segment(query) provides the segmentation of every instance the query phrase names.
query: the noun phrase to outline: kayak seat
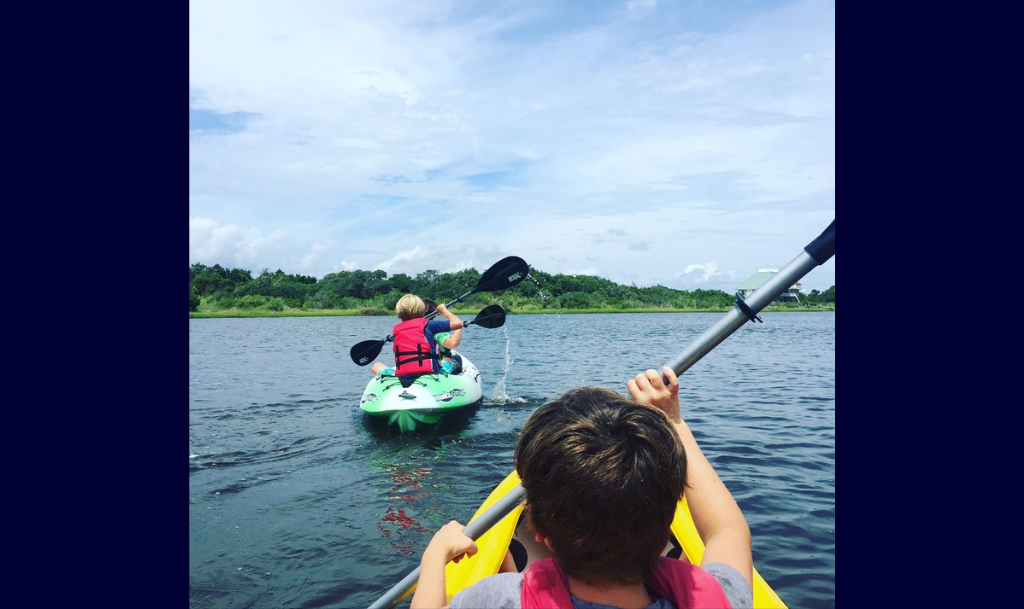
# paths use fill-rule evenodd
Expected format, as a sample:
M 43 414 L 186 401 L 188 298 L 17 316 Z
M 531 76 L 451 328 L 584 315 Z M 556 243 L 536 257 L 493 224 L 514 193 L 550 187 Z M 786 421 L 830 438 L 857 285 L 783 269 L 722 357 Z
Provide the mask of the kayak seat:
M 679 559 L 682 554 L 682 548 L 674 535 L 670 537 L 670 547 L 666 555 L 669 558 L 675 559 Z
M 422 373 L 418 374 L 402 375 L 397 377 L 404 388 L 408 388 L 418 379 L 427 373 Z
M 514 560 L 517 571 L 521 573 L 526 568 L 528 561 L 528 553 L 524 545 L 519 541 L 514 538 L 510 540 L 509 551 L 511 553 Z

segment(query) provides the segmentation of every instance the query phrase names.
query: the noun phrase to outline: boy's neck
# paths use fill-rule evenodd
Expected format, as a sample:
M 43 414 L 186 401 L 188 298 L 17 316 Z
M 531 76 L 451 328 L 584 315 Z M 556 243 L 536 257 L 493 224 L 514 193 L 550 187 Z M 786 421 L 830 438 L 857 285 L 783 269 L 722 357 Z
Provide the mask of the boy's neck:
M 643 583 L 628 585 L 614 585 L 607 587 L 600 587 L 587 584 L 571 576 L 567 576 L 570 593 L 577 598 L 588 602 L 614 606 L 623 609 L 642 609 L 650 605 L 654 602 Z

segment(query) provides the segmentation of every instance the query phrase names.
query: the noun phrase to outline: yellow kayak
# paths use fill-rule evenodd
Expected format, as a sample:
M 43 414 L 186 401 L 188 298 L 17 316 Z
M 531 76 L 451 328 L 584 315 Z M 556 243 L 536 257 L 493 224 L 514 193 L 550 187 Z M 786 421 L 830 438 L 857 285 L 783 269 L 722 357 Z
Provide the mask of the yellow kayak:
M 446 581 L 448 602 L 458 592 L 474 584 L 481 579 L 497 573 L 514 538 L 526 548 L 531 559 L 536 552 L 536 558 L 543 558 L 544 548 L 525 535 L 519 537 L 517 530 L 522 509 L 520 505 L 477 539 L 478 553 L 457 563 L 451 562 L 446 567 Z M 697 532 L 684 498 L 679 502 L 671 528 L 676 540 L 691 563 L 699 564 L 704 551 L 704 545 Z M 753 574 L 753 605 L 755 609 L 787 608 L 784 603 L 754 568 Z M 477 519 L 506 494 L 519 485 L 520 480 L 514 469 L 490 494 L 474 515 L 470 522 Z

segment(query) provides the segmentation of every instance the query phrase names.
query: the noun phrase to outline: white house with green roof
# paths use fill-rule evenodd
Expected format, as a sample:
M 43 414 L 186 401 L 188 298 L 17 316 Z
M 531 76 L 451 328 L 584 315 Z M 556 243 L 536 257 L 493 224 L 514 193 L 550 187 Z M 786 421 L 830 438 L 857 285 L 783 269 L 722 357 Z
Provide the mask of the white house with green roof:
M 749 297 L 755 290 L 759 288 L 778 273 L 778 269 L 764 268 L 759 271 L 737 287 L 743 298 Z M 779 295 L 776 301 L 800 301 L 801 285 L 798 281 L 786 291 Z

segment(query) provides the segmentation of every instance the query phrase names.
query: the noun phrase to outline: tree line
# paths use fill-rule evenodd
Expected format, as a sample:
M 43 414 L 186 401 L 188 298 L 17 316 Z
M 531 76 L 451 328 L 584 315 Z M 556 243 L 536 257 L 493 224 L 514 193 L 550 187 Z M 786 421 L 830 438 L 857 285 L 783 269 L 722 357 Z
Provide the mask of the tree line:
M 482 274 L 471 268 L 448 274 L 429 269 L 413 277 L 400 273 L 390 276 L 384 271 L 344 271 L 327 274 L 321 279 L 265 269 L 254 277 L 250 271 L 194 263 L 189 266 L 189 291 L 190 313 L 200 310 L 253 309 L 283 312 L 286 308 L 306 310 L 353 310 L 365 315 L 394 315 L 394 305 L 406 292 L 429 297 L 440 303 L 456 298 L 476 287 Z M 464 307 L 486 306 L 498 302 L 509 312 L 560 309 L 725 309 L 734 306 L 736 295 L 719 290 L 678 290 L 658 285 L 650 287 L 625 286 L 599 277 L 545 273 L 531 267 L 527 279 L 499 293 L 476 293 L 462 302 Z M 801 297 L 801 304 L 782 302 L 778 306 L 835 305 L 835 285 L 821 293 L 816 289 Z

